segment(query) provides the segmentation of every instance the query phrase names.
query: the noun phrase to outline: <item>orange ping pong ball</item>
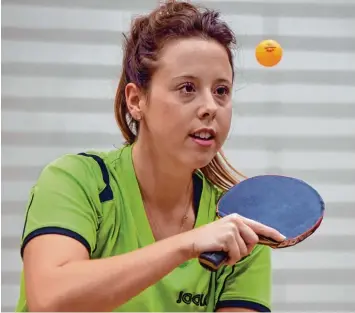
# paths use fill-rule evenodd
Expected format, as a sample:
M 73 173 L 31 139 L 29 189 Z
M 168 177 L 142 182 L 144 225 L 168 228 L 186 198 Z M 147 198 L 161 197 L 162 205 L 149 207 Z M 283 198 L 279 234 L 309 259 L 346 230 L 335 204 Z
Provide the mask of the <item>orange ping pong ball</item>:
M 266 67 L 271 67 L 277 65 L 280 61 L 282 57 L 283 53 L 283 49 L 282 48 L 278 42 L 274 40 L 268 39 L 269 40 L 264 40 L 259 43 L 256 47 L 255 51 L 255 55 L 258 62 L 260 64 Z

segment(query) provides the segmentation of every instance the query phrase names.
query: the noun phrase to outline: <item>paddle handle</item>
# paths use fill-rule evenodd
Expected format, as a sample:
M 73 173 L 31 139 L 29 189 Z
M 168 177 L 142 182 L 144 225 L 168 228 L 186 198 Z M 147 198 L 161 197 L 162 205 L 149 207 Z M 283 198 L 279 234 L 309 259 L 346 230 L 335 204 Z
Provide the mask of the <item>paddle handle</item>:
M 207 252 L 200 254 L 199 258 L 199 262 L 201 266 L 210 271 L 213 272 L 217 271 L 224 263 L 228 258 L 228 254 L 226 252 L 220 251 L 218 252 Z
M 224 263 L 228 258 L 228 253 L 221 251 L 217 252 L 207 252 L 200 254 L 199 258 L 199 262 L 201 266 L 210 271 L 214 272 L 218 270 Z M 259 244 L 266 245 L 272 247 L 276 247 L 280 245 L 280 242 L 278 242 L 270 238 L 265 237 L 263 236 L 259 236 Z

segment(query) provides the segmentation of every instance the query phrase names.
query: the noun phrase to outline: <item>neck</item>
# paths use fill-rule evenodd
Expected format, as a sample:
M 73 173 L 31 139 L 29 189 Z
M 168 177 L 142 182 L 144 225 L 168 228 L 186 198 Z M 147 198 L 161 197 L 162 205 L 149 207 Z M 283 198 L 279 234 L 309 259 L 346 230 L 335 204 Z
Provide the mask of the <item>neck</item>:
M 134 146 L 132 154 L 134 167 L 141 191 L 144 202 L 154 205 L 155 208 L 163 210 L 171 209 L 172 210 L 178 206 L 185 205 L 189 198 L 191 198 L 193 186 L 192 181 L 192 171 L 185 169 L 178 168 L 173 164 L 154 151 L 153 148 L 143 144 L 138 140 Z

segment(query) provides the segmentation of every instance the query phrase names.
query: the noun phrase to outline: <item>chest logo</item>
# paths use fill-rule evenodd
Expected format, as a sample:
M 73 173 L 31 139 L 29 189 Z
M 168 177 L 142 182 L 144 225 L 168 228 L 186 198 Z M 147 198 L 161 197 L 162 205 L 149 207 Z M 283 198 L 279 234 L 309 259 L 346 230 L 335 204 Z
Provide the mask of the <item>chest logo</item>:
M 198 306 L 207 306 L 207 296 L 204 294 L 194 294 L 182 291 L 181 290 L 176 301 L 176 303 L 184 303 L 188 305 L 192 304 Z

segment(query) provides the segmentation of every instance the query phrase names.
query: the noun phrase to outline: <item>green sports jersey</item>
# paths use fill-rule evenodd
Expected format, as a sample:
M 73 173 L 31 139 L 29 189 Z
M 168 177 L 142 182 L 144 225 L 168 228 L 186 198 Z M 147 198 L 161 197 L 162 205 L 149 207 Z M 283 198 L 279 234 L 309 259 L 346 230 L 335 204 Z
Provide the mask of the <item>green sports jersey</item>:
M 21 254 L 25 246 L 32 238 L 44 234 L 60 234 L 71 237 L 81 242 L 87 249 L 92 259 L 114 256 L 132 251 L 155 242 L 144 208 L 132 161 L 132 146 L 128 145 L 110 152 L 88 152 L 84 154 L 62 156 L 45 167 L 31 191 L 26 213 L 22 242 Z M 271 312 L 271 257 L 270 248 L 258 244 L 251 254 L 233 266 L 224 266 L 214 274 L 202 268 L 197 259 L 193 259 L 179 266 L 158 282 L 115 310 L 117 312 L 141 311 L 172 312 L 198 312 L 214 311 L 223 307 L 243 307 L 262 312 Z M 216 203 L 221 193 L 198 171 L 193 175 L 194 187 L 194 205 L 196 213 L 196 228 L 216 219 Z M 20 296 L 16 311 L 27 312 L 26 298 L 24 287 L 24 279 L 22 274 Z

